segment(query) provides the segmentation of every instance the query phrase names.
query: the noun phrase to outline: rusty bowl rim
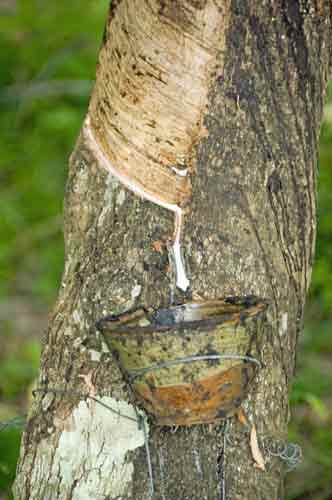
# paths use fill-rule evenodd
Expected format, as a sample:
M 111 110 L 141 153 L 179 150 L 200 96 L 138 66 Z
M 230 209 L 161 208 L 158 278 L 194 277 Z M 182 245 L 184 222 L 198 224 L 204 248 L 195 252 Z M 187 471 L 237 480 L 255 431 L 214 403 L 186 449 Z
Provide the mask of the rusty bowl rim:
M 171 331 L 187 329 L 209 329 L 214 326 L 226 323 L 237 326 L 244 323 L 249 318 L 258 317 L 265 312 L 269 304 L 267 299 L 254 296 L 232 296 L 217 299 L 190 301 L 164 308 L 154 310 L 141 307 L 127 311 L 118 315 L 109 315 L 102 318 L 97 322 L 96 327 L 103 335 L 116 336 L 137 336 L 141 334 L 160 333 Z M 220 305 L 232 307 L 238 306 L 240 311 L 232 312 L 224 312 L 215 316 L 204 319 L 188 321 L 181 321 L 171 325 L 166 325 L 158 324 L 156 321 L 146 326 L 140 326 L 136 323 L 130 324 L 136 316 L 141 318 L 148 317 L 150 320 L 157 311 L 166 310 L 179 310 L 183 307 L 194 304 L 198 306 Z

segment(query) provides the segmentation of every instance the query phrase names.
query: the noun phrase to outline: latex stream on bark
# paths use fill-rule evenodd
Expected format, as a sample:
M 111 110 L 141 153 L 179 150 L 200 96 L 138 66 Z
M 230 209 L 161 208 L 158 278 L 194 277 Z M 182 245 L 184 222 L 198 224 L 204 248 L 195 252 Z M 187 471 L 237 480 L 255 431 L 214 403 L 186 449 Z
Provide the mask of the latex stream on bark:
M 168 203 L 155 196 L 155 194 L 141 187 L 126 175 L 121 172 L 113 165 L 97 140 L 91 126 L 91 121 L 89 115 L 85 119 L 83 130 L 83 132 L 93 153 L 100 164 L 110 172 L 120 182 L 128 189 L 137 195 L 175 213 L 175 229 L 174 231 L 172 251 L 174 261 L 176 277 L 176 286 L 182 290 L 186 291 L 190 283 L 186 275 L 185 269 L 181 252 L 181 237 L 183 214 L 183 210 L 179 205 Z M 182 173 L 178 175 L 183 175 Z

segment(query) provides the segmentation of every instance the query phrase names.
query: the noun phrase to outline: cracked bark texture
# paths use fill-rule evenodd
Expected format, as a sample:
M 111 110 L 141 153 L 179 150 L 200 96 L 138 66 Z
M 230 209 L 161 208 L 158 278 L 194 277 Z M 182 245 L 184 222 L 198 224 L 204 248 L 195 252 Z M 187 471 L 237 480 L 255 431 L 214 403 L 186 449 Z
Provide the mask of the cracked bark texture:
M 182 241 L 191 286 L 186 296 L 177 290 L 174 300 L 184 300 L 191 296 L 209 299 L 231 295 L 257 295 L 270 300 L 266 338 L 262 354 L 264 365 L 244 405 L 249 421 L 257 426 L 258 436 L 287 439 L 288 393 L 294 372 L 297 340 L 301 330 L 306 291 L 309 285 L 315 244 L 315 221 L 318 134 L 331 57 L 331 2 L 326 0 L 284 1 L 140 0 L 134 16 L 128 16 L 130 0 L 112 2 L 104 36 L 89 113 L 105 144 L 108 123 L 119 142 L 148 158 L 147 165 L 159 159 L 165 169 L 181 161 L 188 169 L 191 193 L 186 209 Z M 167 251 L 173 230 L 173 213 L 133 194 L 100 165 L 82 133 L 71 156 L 65 204 L 65 230 L 66 262 L 59 298 L 51 315 L 43 349 L 39 382 L 41 386 L 88 392 L 130 416 L 135 414 L 120 374 L 94 325 L 105 314 L 116 314 L 140 305 L 158 307 L 169 305 L 174 281 Z M 141 431 L 104 409 L 79 397 L 39 393 L 33 404 L 23 439 L 14 490 L 16 500 L 104 499 L 141 500 L 149 498 L 149 479 Z M 222 496 L 221 478 L 225 476 L 226 499 L 283 499 L 283 470 L 279 459 L 267 459 L 265 472 L 255 469 L 249 448 L 247 431 L 232 420 L 231 440 L 223 451 L 222 425 L 172 429 L 149 426 L 149 438 L 155 486 L 154 499 L 219 500 Z M 204 75 L 192 73 L 193 87 L 200 93 L 194 111 L 186 108 L 190 83 L 177 55 L 199 50 L 204 36 L 210 54 Z M 110 71 L 114 64 L 114 39 L 118 45 L 118 73 Z M 160 91 L 160 107 L 155 97 L 164 84 L 170 93 Z M 149 177 L 142 160 L 138 167 Z M 167 105 L 172 94 L 177 106 Z M 209 30 L 209 19 L 219 32 Z M 134 43 L 133 33 L 140 36 L 140 43 Z M 135 129 L 142 142 L 135 143 Z M 225 450 L 225 471 L 221 470 Z M 118 156 L 113 146 L 114 163 Z

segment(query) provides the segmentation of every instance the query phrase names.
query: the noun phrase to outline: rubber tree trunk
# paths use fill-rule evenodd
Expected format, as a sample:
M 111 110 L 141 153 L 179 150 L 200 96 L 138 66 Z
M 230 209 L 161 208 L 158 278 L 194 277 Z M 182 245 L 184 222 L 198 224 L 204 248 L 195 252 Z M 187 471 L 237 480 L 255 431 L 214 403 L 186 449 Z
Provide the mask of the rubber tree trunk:
M 328 0 L 250 2 L 245 0 L 125 0 L 112 2 L 88 114 L 70 161 L 65 207 L 66 264 L 59 297 L 50 319 L 42 355 L 39 387 L 91 394 L 125 415 L 135 417 L 134 407 L 120 373 L 95 326 L 99 319 L 108 314 L 118 314 L 137 306 L 163 308 L 172 301 L 253 295 L 270 300 L 262 358 L 264 364 L 243 406 L 250 426 L 255 424 L 260 445 L 264 437 L 287 440 L 288 392 L 294 371 L 297 340 L 301 329 L 306 291 L 309 285 L 315 244 L 316 192 L 318 137 L 331 53 L 331 6 Z M 14 491 L 16 500 L 147 499 L 151 493 L 143 433 L 134 422 L 72 392 L 56 394 L 38 392 L 24 434 Z M 255 467 L 246 427 L 232 418 L 229 439 L 224 440 L 222 424 L 173 429 L 149 424 L 148 435 L 156 499 L 207 500 L 225 499 L 279 499 L 283 497 L 283 464 L 261 449 L 265 463 L 265 472 Z M 182 211 L 181 243 L 189 285 L 185 292 L 175 285 L 174 266 L 168 259 L 174 236 L 174 205 Z

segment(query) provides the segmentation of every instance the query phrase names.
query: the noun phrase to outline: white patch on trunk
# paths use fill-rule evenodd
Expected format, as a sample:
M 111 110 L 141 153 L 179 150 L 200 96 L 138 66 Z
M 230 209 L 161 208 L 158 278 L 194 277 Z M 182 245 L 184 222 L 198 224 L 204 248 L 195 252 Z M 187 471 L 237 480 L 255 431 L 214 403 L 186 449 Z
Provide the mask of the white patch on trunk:
M 136 299 L 140 294 L 143 286 L 136 284 L 133 288 L 131 292 L 131 296 L 132 300 Z
M 121 190 L 118 195 L 117 198 L 116 202 L 118 206 L 122 206 L 122 205 L 124 202 L 126 198 L 126 194 L 124 190 Z
M 91 361 L 95 362 L 99 362 L 101 358 L 101 353 L 98 351 L 91 349 L 90 348 L 89 352 L 91 360 Z
M 102 352 L 105 353 L 109 353 L 110 351 L 107 345 L 103 340 L 102 343 Z
M 81 318 L 80 314 L 78 310 L 74 310 L 72 315 L 73 317 L 73 322 L 76 324 L 80 324 L 81 320 Z
M 284 336 L 287 332 L 288 326 L 288 315 L 287 313 L 283 313 L 282 315 L 281 322 L 280 326 L 279 331 L 280 336 Z
M 136 421 L 122 417 L 93 401 L 81 401 L 71 414 L 63 421 L 57 420 L 56 425 L 61 426 L 60 436 L 53 460 L 51 455 L 54 451 L 54 434 L 40 443 L 32 473 L 31 483 L 32 487 L 30 500 L 36 500 L 40 498 L 50 500 L 66 498 L 70 496 L 71 500 L 90 500 L 119 499 L 130 492 L 132 478 L 134 467 L 128 456 L 128 452 L 144 445 L 144 432 L 138 429 Z M 126 402 L 109 397 L 102 397 L 101 401 L 116 411 L 133 419 L 137 419 L 134 407 Z M 47 482 L 44 477 L 49 477 Z
M 201 477 L 203 477 L 203 471 L 201 466 L 200 457 L 198 450 L 195 448 L 194 447 L 192 454 L 193 452 L 195 466 L 196 470 Z
M 111 210 L 113 206 L 114 196 L 114 188 L 119 184 L 117 179 L 109 172 L 108 171 L 108 175 L 106 179 L 106 188 L 104 194 L 104 199 L 103 208 L 98 218 L 98 226 L 101 226 L 105 217 Z

